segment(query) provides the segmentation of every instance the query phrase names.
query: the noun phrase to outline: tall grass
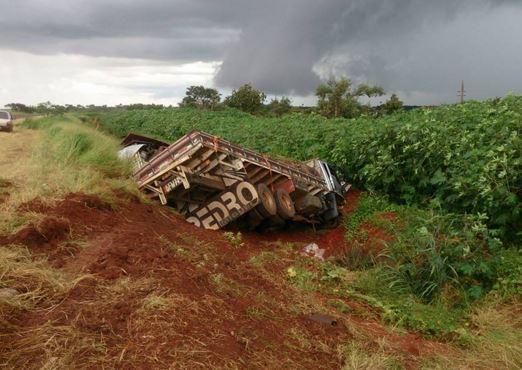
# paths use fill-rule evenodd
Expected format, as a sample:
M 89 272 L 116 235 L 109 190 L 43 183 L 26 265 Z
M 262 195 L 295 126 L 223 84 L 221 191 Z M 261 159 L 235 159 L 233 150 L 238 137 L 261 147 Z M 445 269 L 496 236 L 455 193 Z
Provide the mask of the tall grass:
M 104 196 L 108 196 L 114 187 L 134 189 L 133 184 L 128 180 L 131 170 L 129 163 L 118 159 L 117 154 L 119 147 L 117 140 L 81 123 L 73 117 L 50 117 L 36 120 L 26 121 L 21 127 L 43 130 L 45 134 L 44 140 L 35 149 L 33 155 L 33 161 L 37 163 L 39 168 L 38 177 L 44 195 L 56 193 L 81 192 L 98 194 Z
M 113 189 L 122 189 L 140 195 L 130 177 L 131 169 L 130 163 L 117 159 L 119 144 L 117 140 L 86 125 L 80 123 L 78 119 L 68 116 L 57 116 L 28 120 L 17 126 L 16 134 L 20 136 L 6 137 L 5 153 L 3 153 L 4 147 L 0 148 L 0 154 L 5 158 L 9 158 L 4 180 L 12 182 L 12 189 L 7 189 L 9 195 L 4 202 L 0 204 L 0 234 L 10 233 L 27 222 L 40 216 L 32 213 L 20 214 L 15 211 L 19 205 L 39 197 L 44 203 L 52 203 L 70 192 L 80 192 L 97 195 L 110 202 L 116 201 Z M 11 158 L 11 153 L 20 153 Z
M 482 217 L 478 216 L 448 214 L 439 209 L 421 209 L 411 206 L 399 206 L 388 203 L 383 197 L 365 195 L 361 197 L 356 211 L 346 217 L 349 241 L 356 247 L 362 237 L 359 225 L 369 223 L 380 229 L 387 228 L 393 239 L 387 243 L 387 247 L 380 255 L 382 278 L 388 282 L 389 288 L 401 292 L 411 293 L 426 302 L 432 302 L 449 286 L 463 293 L 462 299 L 455 303 L 481 297 L 497 285 L 497 281 L 508 274 L 502 270 L 502 265 L 513 258 L 503 258 L 503 254 L 512 256 L 514 249 L 502 250 L 502 244 L 496 234 L 487 228 Z M 391 212 L 396 216 L 393 221 L 383 220 L 380 214 Z

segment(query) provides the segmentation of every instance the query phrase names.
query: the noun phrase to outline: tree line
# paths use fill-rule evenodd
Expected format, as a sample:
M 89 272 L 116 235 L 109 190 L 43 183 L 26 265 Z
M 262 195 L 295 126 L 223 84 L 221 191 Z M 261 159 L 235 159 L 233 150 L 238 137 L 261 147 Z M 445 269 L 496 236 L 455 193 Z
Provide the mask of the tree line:
M 373 107 L 368 104 L 361 103 L 360 99 L 364 97 L 369 99 L 385 95 L 383 87 L 361 84 L 355 87 L 349 79 L 341 78 L 340 80 L 332 79 L 325 83 L 320 84 L 316 89 L 315 95 L 318 99 L 317 107 L 308 107 L 305 111 L 314 111 L 329 118 L 343 117 L 348 118 L 356 117 L 362 114 L 390 114 L 403 108 L 403 104 L 396 94 L 392 94 L 390 98 L 383 104 L 377 107 Z M 225 106 L 235 108 L 253 114 L 280 116 L 295 110 L 302 110 L 301 108 L 293 107 L 291 101 L 288 97 L 274 98 L 269 102 L 265 103 L 267 97 L 265 93 L 255 88 L 250 84 L 245 84 L 234 91 L 221 102 L 221 94 L 215 89 L 202 86 L 191 86 L 187 88 L 185 96 L 179 106 L 213 110 Z
M 8 103 L 5 107 L 15 112 L 34 114 L 59 114 L 71 112 L 80 112 L 78 111 L 92 112 L 107 111 L 117 109 L 135 110 L 142 109 L 162 109 L 167 107 L 161 104 L 144 104 L 140 103 L 134 104 L 129 104 L 125 105 L 121 104 L 114 106 L 89 104 L 89 105 L 79 105 L 66 104 L 64 105 L 54 104 L 50 102 L 45 102 L 35 105 L 28 105 L 21 103 Z
M 213 110 L 229 107 L 253 114 L 279 117 L 294 111 L 299 111 L 307 113 L 315 112 L 329 118 L 335 118 L 340 117 L 351 118 L 366 114 L 373 114 L 377 115 L 390 114 L 403 108 L 403 102 L 394 94 L 382 105 L 375 107 L 361 102 L 362 97 L 369 99 L 385 95 L 385 91 L 382 87 L 363 84 L 356 86 L 347 78 L 331 79 L 325 83 L 320 84 L 316 89 L 315 94 L 318 100 L 316 107 L 294 107 L 289 97 L 273 98 L 267 103 L 267 94 L 248 83 L 236 89 L 228 96 L 222 100 L 218 90 L 203 86 L 191 86 L 186 89 L 186 93 L 179 106 Z M 118 105 L 114 107 L 103 105 L 60 105 L 44 102 L 33 106 L 20 103 L 11 103 L 6 106 L 14 111 L 26 113 L 47 114 L 57 114 L 80 111 L 105 111 L 115 109 L 124 109 L 128 110 L 141 109 L 162 109 L 167 107 L 161 104 L 136 104 Z

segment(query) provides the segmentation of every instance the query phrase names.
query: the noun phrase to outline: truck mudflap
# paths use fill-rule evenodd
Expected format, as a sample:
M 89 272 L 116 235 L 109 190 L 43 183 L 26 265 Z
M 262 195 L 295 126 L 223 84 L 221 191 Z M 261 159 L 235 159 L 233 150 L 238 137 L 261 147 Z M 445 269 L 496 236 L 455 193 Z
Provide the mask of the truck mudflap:
M 234 221 L 254 208 L 260 203 L 259 195 L 254 185 L 246 181 L 238 181 L 229 188 L 212 198 L 207 202 L 191 211 L 187 216 L 186 221 L 203 228 L 213 230 L 217 230 Z

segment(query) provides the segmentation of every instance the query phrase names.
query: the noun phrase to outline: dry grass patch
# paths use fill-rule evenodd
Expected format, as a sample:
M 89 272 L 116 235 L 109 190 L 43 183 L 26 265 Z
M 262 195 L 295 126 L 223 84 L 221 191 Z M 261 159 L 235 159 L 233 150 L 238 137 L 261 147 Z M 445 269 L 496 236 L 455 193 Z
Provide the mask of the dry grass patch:
M 48 322 L 33 328 L 18 332 L 16 336 L 11 336 L 9 342 L 4 347 L 5 353 L 0 353 L 3 365 L 9 368 L 40 369 L 48 369 L 83 368 L 91 366 L 99 361 L 106 352 L 105 344 L 102 337 L 81 331 L 72 325 L 55 325 Z
M 341 355 L 343 358 L 345 363 L 343 368 L 346 370 L 365 370 L 369 369 L 376 370 L 402 369 L 404 366 L 401 360 L 390 352 L 387 344 L 384 340 L 380 340 L 377 348 L 367 348 L 358 342 L 353 342 L 341 348 Z
M 28 310 L 32 309 L 38 305 L 39 308 L 48 308 L 60 300 L 80 281 L 87 276 L 83 276 L 72 278 L 67 274 L 52 268 L 45 259 L 32 257 L 26 247 L 12 246 L 7 247 L 0 247 L 0 287 L 7 289 L 14 289 L 18 294 L 0 296 L 0 307 L 14 307 L 20 310 Z M 7 320 L 3 316 L 2 321 Z
M 470 320 L 468 333 L 461 333 L 470 342 L 462 349 L 457 351 L 457 356 L 449 354 L 437 354 L 434 359 L 426 362 L 424 369 L 445 369 L 449 367 L 456 369 L 522 369 L 522 363 L 522 309 L 522 304 L 518 303 L 497 305 L 492 304 L 476 309 Z

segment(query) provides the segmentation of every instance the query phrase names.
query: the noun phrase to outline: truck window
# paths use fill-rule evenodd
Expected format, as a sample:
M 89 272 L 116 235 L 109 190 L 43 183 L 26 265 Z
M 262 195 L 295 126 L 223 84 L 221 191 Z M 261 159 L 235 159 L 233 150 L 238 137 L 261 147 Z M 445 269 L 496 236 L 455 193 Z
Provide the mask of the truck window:
M 0 111 L 0 119 L 5 119 L 9 120 L 10 118 L 9 114 L 8 113 L 4 111 Z

